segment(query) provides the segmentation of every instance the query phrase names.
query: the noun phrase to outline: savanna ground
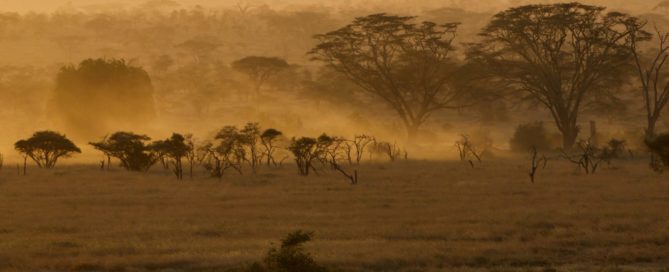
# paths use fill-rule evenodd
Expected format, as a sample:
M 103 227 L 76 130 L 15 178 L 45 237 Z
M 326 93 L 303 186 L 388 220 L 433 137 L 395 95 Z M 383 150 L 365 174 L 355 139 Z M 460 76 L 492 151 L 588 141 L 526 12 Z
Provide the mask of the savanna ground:
M 17 176 L 15 169 L 5 168 L 0 175 L 0 271 L 224 271 L 241 268 L 262 258 L 268 248 L 292 231 L 300 229 L 315 232 L 315 240 L 306 245 L 318 263 L 339 271 L 669 271 L 669 177 L 650 172 L 644 160 L 617 162 L 610 168 L 604 166 L 593 176 L 580 175 L 571 164 L 552 162 L 540 173 L 535 184 L 530 184 L 527 174 L 527 160 L 520 159 L 490 160 L 472 170 L 467 163 L 442 161 L 410 161 L 370 164 L 361 167 L 359 185 L 351 186 L 340 174 L 329 172 L 306 178 L 297 176 L 293 164 L 277 169 L 263 169 L 256 176 L 228 174 L 222 181 L 200 177 L 180 182 L 157 167 L 149 173 L 129 173 L 119 169 L 103 172 L 93 165 L 62 166 L 50 171 L 30 169 L 27 177 Z

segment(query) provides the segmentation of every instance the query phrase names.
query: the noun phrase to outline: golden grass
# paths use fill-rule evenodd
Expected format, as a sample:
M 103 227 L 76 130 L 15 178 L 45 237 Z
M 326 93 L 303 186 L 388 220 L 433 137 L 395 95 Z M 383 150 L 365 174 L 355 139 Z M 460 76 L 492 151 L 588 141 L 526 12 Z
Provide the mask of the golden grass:
M 529 184 L 525 160 L 498 160 L 485 162 L 475 170 L 459 162 L 417 161 L 364 165 L 360 171 L 360 184 L 352 186 L 339 174 L 330 172 L 306 178 L 297 176 L 292 164 L 278 170 L 264 169 L 257 175 L 228 175 L 221 181 L 203 177 L 179 182 L 166 172 L 157 170 L 143 174 L 113 170 L 105 173 L 92 166 L 63 166 L 51 171 L 31 169 L 27 177 L 18 176 L 10 168 L 0 171 L 0 271 L 217 271 L 238 268 L 262 258 L 267 249 L 289 232 L 299 229 L 315 232 L 315 241 L 306 246 L 318 262 L 336 270 L 357 271 L 669 271 L 669 179 L 648 170 L 643 161 L 617 163 L 614 169 L 603 168 L 594 177 L 577 174 L 571 165 L 555 162 L 539 174 L 536 184 Z

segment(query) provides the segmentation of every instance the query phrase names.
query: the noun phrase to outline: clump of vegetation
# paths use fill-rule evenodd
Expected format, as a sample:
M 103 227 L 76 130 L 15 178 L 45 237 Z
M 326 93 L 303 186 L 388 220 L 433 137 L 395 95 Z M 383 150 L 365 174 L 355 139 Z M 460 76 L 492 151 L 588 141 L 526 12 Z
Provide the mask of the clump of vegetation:
M 252 272 L 294 272 L 298 271 L 303 272 L 323 272 L 328 270 L 322 266 L 318 265 L 310 254 L 303 249 L 303 244 L 312 240 L 313 233 L 299 230 L 289 234 L 283 239 L 279 248 L 272 248 L 269 250 L 261 263 L 257 262 L 252 265 L 247 271 Z
M 399 159 L 402 156 L 403 152 L 399 146 L 395 143 L 385 142 L 379 142 L 377 143 L 376 144 L 376 150 L 383 154 L 387 156 L 390 162 L 394 162 Z
M 470 139 L 468 135 L 461 135 L 461 139 L 455 142 L 455 145 L 458 150 L 460 161 L 468 161 L 473 168 L 474 164 L 472 157 L 478 161 L 479 163 L 482 162 L 481 156 L 482 152 Z
M 303 176 L 308 176 L 311 170 L 316 171 L 313 165 L 314 160 L 318 159 L 320 151 L 318 147 L 318 140 L 313 138 L 307 137 L 302 137 L 300 138 L 293 138 L 289 147 L 289 150 L 293 153 L 298 169 L 299 174 Z
M 608 142 L 606 146 L 602 148 L 600 156 L 601 156 L 602 160 L 606 162 L 610 167 L 612 160 L 622 158 L 626 150 L 627 145 L 625 140 L 622 140 L 613 138 Z
M 266 160 L 266 165 L 268 166 L 272 165 L 275 167 L 279 166 L 274 156 L 277 149 L 276 144 L 277 140 L 284 134 L 280 131 L 272 128 L 265 130 L 260 136 L 261 142 L 264 148 L 263 154 Z
M 601 154 L 601 150 L 596 147 L 592 142 L 588 140 L 584 141 L 583 140 L 578 142 L 577 147 L 574 154 L 569 154 L 563 150 L 563 158 L 577 165 L 581 169 L 585 171 L 586 175 L 593 174 L 595 173 L 599 165 L 603 160 L 603 158 Z
M 90 144 L 96 149 L 102 152 L 107 156 L 119 159 L 122 167 L 130 171 L 148 171 L 160 158 L 160 154 L 151 145 L 146 143 L 152 139 L 145 135 L 141 135 L 130 132 L 117 132 L 99 142 L 91 142 Z
M 371 144 L 376 142 L 375 138 L 371 136 L 362 134 L 363 135 L 355 135 L 353 139 L 344 142 L 344 147 L 347 159 L 350 164 L 354 164 L 359 165 L 361 161 L 367 146 Z
M 204 167 L 211 172 L 212 177 L 216 177 L 221 178 L 227 169 L 234 169 L 240 174 L 242 174 L 242 167 L 245 160 L 246 162 L 246 152 L 245 145 L 248 140 L 247 136 L 242 133 L 234 126 L 226 126 L 218 132 L 215 137 L 215 142 L 207 143 L 200 148 L 202 155 L 200 159 Z
M 66 66 L 61 69 L 56 78 L 56 85 L 49 105 L 52 110 L 59 113 L 52 115 L 54 121 L 81 137 L 91 137 L 112 129 L 112 124 L 134 128 L 139 127 L 151 121 L 155 116 L 155 108 L 153 96 L 154 90 L 151 80 L 148 74 L 143 68 L 134 66 L 124 60 L 108 59 L 88 59 L 83 61 L 77 66 Z
M 661 134 L 650 140 L 646 140 L 646 144 L 651 152 L 653 156 L 657 156 L 660 160 L 655 159 L 651 160 L 651 166 L 655 171 L 659 172 L 663 172 L 666 167 L 669 166 L 669 134 Z
M 170 162 L 173 167 L 173 171 L 176 176 L 179 180 L 183 179 L 183 171 L 182 158 L 187 157 L 192 147 L 186 143 L 186 138 L 182 135 L 177 133 L 173 133 L 171 137 L 165 140 L 157 141 L 151 144 L 151 148 L 157 152 L 161 157 L 166 158 Z
M 53 131 L 41 131 L 33 133 L 33 136 L 28 139 L 20 140 L 15 143 L 15 149 L 20 153 L 24 155 L 24 158 L 29 157 L 41 168 L 53 168 L 61 157 L 67 157 L 74 153 L 81 153 L 81 150 L 71 141 L 63 135 Z
M 510 141 L 510 147 L 512 151 L 519 152 L 526 152 L 529 150 L 535 149 L 538 151 L 545 151 L 550 150 L 551 146 L 549 138 L 545 128 L 543 122 L 534 122 L 532 123 L 522 124 L 517 127 L 515 131 L 513 136 Z

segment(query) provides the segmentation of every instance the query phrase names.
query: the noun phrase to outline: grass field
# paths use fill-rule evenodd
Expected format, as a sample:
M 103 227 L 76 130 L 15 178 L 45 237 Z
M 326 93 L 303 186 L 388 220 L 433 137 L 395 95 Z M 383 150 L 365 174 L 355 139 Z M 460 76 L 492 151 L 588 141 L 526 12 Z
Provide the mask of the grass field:
M 0 271 L 222 271 L 239 268 L 261 259 L 269 247 L 293 230 L 314 231 L 316 239 L 306 246 L 318 262 L 337 271 L 669 271 L 669 177 L 650 172 L 643 161 L 615 163 L 613 168 L 604 167 L 594 176 L 579 175 L 572 165 L 555 162 L 538 174 L 537 183 L 529 184 L 525 160 L 489 160 L 475 169 L 459 162 L 417 161 L 363 165 L 360 170 L 360 184 L 352 186 L 339 174 L 330 172 L 306 178 L 297 176 L 292 164 L 280 169 L 263 169 L 256 175 L 229 174 L 222 180 L 199 177 L 178 182 L 168 172 L 130 173 L 118 169 L 102 172 L 95 166 L 61 166 L 51 171 L 30 170 L 27 177 L 18 176 L 15 169 L 5 168 L 0 173 Z

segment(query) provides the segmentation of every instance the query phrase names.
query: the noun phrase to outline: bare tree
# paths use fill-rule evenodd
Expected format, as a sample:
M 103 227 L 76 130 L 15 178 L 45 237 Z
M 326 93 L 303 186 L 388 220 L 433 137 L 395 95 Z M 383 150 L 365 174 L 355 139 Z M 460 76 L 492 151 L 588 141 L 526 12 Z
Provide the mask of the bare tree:
M 460 161 L 469 161 L 472 167 L 474 167 L 473 161 L 468 157 L 473 156 L 478 162 L 482 162 L 481 155 L 482 151 L 477 150 L 477 148 L 474 143 L 470 140 L 469 136 L 462 134 L 461 139 L 455 142 L 455 145 L 458 150 Z
M 454 49 L 452 45 L 456 35 L 457 23 L 438 25 L 432 22 L 413 23 L 414 17 L 394 16 L 383 14 L 375 14 L 364 17 L 358 17 L 351 24 L 332 32 L 315 36 L 320 43 L 308 53 L 315 59 L 324 62 L 329 66 L 347 77 L 367 93 L 373 95 L 392 108 L 400 117 L 407 131 L 409 138 L 413 138 L 421 125 L 425 123 L 435 111 L 448 108 L 454 108 L 460 93 L 449 86 L 449 81 L 452 77 L 451 72 L 454 66 L 450 56 Z
M 363 135 L 355 135 L 353 139 L 345 142 L 343 147 L 345 151 L 349 164 L 353 164 L 355 161 L 355 164 L 359 165 L 364 155 L 365 150 L 367 146 L 375 142 L 375 138 L 374 137 L 362 134 Z
M 481 62 L 480 67 L 488 67 L 490 75 L 500 81 L 522 99 L 532 101 L 545 107 L 550 113 L 563 137 L 563 148 L 570 149 L 575 142 L 579 133 L 578 116 L 582 110 L 595 95 L 610 95 L 610 91 L 621 85 L 630 55 L 626 39 L 637 30 L 626 27 L 639 21 L 634 17 L 615 12 L 604 13 L 605 8 L 574 3 L 530 5 L 511 8 L 496 15 L 480 35 L 484 41 L 472 45 L 467 55 L 470 62 Z
M 577 152 L 574 154 L 569 154 L 563 150 L 562 153 L 563 158 L 564 158 L 570 162 L 576 164 L 579 168 L 584 170 L 587 175 L 595 173 L 599 165 L 603 160 L 599 149 L 589 140 L 584 141 L 580 141 L 577 146 L 578 146 Z
M 655 52 L 649 52 L 649 54 L 642 53 L 639 47 L 640 42 L 651 40 L 651 35 L 642 30 L 644 24 L 636 24 L 630 26 L 636 29 L 631 32 L 635 34 L 629 37 L 629 44 L 630 50 L 633 54 L 639 81 L 641 85 L 641 91 L 643 99 L 643 103 L 646 115 L 647 123 L 645 134 L 646 140 L 652 140 L 656 135 L 656 124 L 669 99 L 669 67 L 665 66 L 669 56 L 669 33 L 663 32 L 655 28 L 658 47 Z
M 547 164 L 548 160 L 543 154 L 540 158 L 538 155 L 537 148 L 533 146 L 532 151 L 531 165 L 530 167 L 529 176 L 532 184 L 533 183 L 535 182 L 535 176 L 539 167 L 545 168 Z

